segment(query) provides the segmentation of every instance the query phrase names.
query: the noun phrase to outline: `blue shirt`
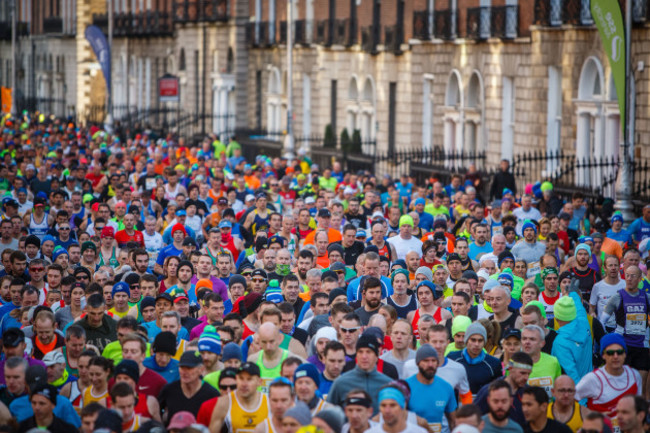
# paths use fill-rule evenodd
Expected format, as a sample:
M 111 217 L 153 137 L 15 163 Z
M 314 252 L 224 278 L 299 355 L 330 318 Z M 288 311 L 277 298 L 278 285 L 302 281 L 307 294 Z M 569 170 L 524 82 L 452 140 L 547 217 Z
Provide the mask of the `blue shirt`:
M 361 299 L 361 295 L 360 282 L 366 276 L 360 276 L 350 281 L 348 285 L 347 292 L 348 301 L 352 302 L 358 299 Z M 391 280 L 385 276 L 381 276 L 380 280 L 381 280 L 382 299 L 392 295 L 393 291 Z
M 54 415 L 64 421 L 78 428 L 81 427 L 81 420 L 68 398 L 58 395 L 56 401 L 56 405 L 53 411 Z M 14 416 L 19 423 L 33 416 L 34 415 L 32 407 L 27 395 L 22 397 L 16 398 L 9 406 L 10 413 Z
M 163 243 L 167 245 L 171 245 L 173 241 L 172 236 L 172 230 L 173 226 L 171 226 L 166 229 L 163 234 Z M 186 230 L 187 236 L 189 236 L 194 239 L 196 239 L 196 235 L 194 231 L 189 227 L 188 226 L 184 226 L 185 230 Z
M 421 212 L 423 213 L 418 213 L 420 220 L 418 226 L 418 227 L 424 229 L 422 230 L 430 231 L 432 230 L 433 222 L 434 218 L 433 217 L 430 213 L 426 212 Z
M 182 252 L 182 249 L 178 249 L 172 244 L 170 244 L 165 247 L 161 249 L 156 260 L 156 264 L 163 266 L 164 262 L 165 259 L 169 256 L 175 256 L 179 257 Z
M 609 229 L 606 234 L 607 237 L 616 241 L 623 244 L 627 243 L 631 241 L 631 235 L 629 231 L 625 229 L 620 229 L 622 230 L 617 233 L 615 232 L 611 229 Z
M 155 320 L 151 322 L 146 322 L 141 324 L 147 331 L 149 338 L 149 342 L 153 344 L 155 337 L 162 331 L 156 324 Z M 185 329 L 182 325 L 179 331 L 177 339 L 189 340 L 189 333 L 186 328 Z
M 469 249 L 468 256 L 473 260 L 477 260 L 477 256 L 480 254 L 492 253 L 493 249 L 490 242 L 486 242 L 482 247 L 477 245 L 477 244 L 473 242 L 469 245 Z
M 449 414 L 456 410 L 457 406 L 454 390 L 450 384 L 436 375 L 431 385 L 421 383 L 417 378 L 417 374 L 410 377 L 406 380 L 411 390 L 411 398 L 409 401 L 409 409 L 414 412 L 419 416 L 426 419 L 429 424 L 435 424 L 442 423 L 444 414 Z
M 192 284 L 190 290 L 186 291 L 176 285 L 175 285 L 167 289 L 167 290 L 164 292 L 173 296 L 174 293 L 181 292 L 186 293 L 190 306 L 198 306 L 198 300 L 195 291 L 195 286 L 196 285 Z
M 650 236 L 650 223 L 647 222 L 641 217 L 635 220 L 628 228 L 628 230 L 631 234 L 636 242 L 640 242 L 646 237 Z
M 154 371 L 160 375 L 169 383 L 179 380 L 179 372 L 178 361 L 172 358 L 169 363 L 166 367 L 161 367 L 156 363 L 155 359 L 155 355 L 151 355 L 153 356 L 148 357 L 143 361 L 143 365 L 148 368 Z

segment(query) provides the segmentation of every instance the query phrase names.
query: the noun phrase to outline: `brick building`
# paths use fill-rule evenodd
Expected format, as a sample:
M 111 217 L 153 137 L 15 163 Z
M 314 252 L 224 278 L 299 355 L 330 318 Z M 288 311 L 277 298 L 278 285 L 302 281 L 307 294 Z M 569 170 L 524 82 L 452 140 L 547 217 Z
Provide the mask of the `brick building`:
M 382 151 L 418 148 L 487 153 L 486 165 L 494 166 L 498 160 L 533 150 L 561 150 L 578 156 L 617 155 L 620 139 L 618 107 L 610 69 L 589 10 L 588 0 L 294 0 L 294 64 L 292 81 L 295 131 L 298 136 L 323 136 L 328 125 L 338 137 L 344 129 L 374 143 Z M 200 131 L 230 134 L 236 129 L 252 128 L 278 138 L 287 128 L 287 0 L 114 0 L 113 97 L 116 118 L 167 108 L 193 116 Z M 17 0 L 21 25 L 18 89 L 28 97 L 61 99 L 80 116 L 104 100 L 103 80 L 82 33 L 91 22 L 107 29 L 106 0 Z M 645 145 L 650 139 L 650 123 L 647 119 L 650 87 L 645 65 L 650 62 L 649 0 L 632 0 L 634 22 L 632 54 L 636 84 L 636 156 L 648 157 Z M 181 106 L 160 104 L 156 95 L 156 79 L 167 72 L 180 77 Z M 0 32 L 0 84 L 8 84 L 10 53 L 6 29 Z M 590 185 L 602 178 L 604 168 L 576 172 L 577 183 Z M 0 22 L 10 21 L 5 1 L 0 9 Z

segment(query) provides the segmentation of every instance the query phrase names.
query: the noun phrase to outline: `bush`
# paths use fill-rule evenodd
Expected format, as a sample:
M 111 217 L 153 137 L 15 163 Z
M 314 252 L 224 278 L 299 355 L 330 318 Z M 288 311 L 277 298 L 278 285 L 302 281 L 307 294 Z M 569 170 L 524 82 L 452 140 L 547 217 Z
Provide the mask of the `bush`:
M 332 127 L 329 123 L 325 128 L 324 139 L 324 144 L 323 142 L 324 147 L 329 148 L 336 148 L 336 137 Z
M 347 128 L 344 128 L 341 133 L 340 140 L 341 145 L 341 149 L 344 153 L 348 153 L 351 151 L 352 143 L 351 139 L 348 132 Z
M 360 131 L 359 129 L 355 129 L 352 136 L 351 151 L 349 152 L 354 153 L 362 154 L 362 141 Z

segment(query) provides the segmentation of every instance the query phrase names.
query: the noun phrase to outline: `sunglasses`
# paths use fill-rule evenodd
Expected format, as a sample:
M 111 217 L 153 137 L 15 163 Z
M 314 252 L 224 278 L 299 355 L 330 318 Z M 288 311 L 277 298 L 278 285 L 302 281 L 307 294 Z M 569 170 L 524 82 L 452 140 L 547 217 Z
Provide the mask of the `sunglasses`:
M 619 349 L 615 350 L 605 350 L 604 353 L 605 354 L 609 356 L 617 355 L 621 356 L 625 354 L 625 350 L 623 349 Z
M 359 330 L 361 328 L 359 327 L 349 328 L 345 328 L 341 327 L 340 330 L 343 333 L 353 333 Z
M 30 272 L 42 272 L 46 269 L 43 267 L 32 267 L 34 268 L 30 268 Z
M 83 275 L 84 276 L 81 275 L 77 276 L 76 275 L 76 280 L 88 280 L 91 279 L 87 276 Z
M 227 390 L 234 391 L 236 390 L 237 386 L 236 384 L 231 384 L 233 385 L 219 385 L 219 388 L 223 390 Z
M 59 230 L 70 230 L 70 227 L 60 227 Z
M 252 281 L 255 282 L 264 282 L 267 280 L 263 278 L 252 278 Z

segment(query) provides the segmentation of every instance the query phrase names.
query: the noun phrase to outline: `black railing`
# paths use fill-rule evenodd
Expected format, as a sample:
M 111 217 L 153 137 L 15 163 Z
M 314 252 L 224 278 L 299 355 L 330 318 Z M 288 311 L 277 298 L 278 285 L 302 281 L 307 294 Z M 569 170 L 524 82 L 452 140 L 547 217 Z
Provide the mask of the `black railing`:
M 261 47 L 266 47 L 271 45 L 272 43 L 271 35 L 271 31 L 269 22 L 258 22 L 258 45 Z
M 517 37 L 519 33 L 518 29 L 519 27 L 519 9 L 517 5 L 511 5 L 507 6 L 491 7 L 491 28 L 492 36 L 504 39 L 513 39 Z
M 66 105 L 66 101 L 62 99 L 42 97 L 28 97 L 24 98 L 16 98 L 15 102 L 16 106 L 17 112 L 21 112 L 26 111 L 32 113 L 37 111 L 47 115 L 53 115 L 59 118 L 75 117 L 74 105 Z
M 384 49 L 397 55 L 402 53 L 401 49 L 401 45 L 403 41 L 403 28 L 399 25 L 395 25 L 393 26 L 386 26 L 384 30 Z
M 228 4 L 228 0 L 174 0 L 173 5 L 173 18 L 175 22 L 183 23 L 192 22 L 223 22 L 227 21 L 229 17 Z
M 61 17 L 47 17 L 49 18 L 44 18 L 43 23 L 43 33 L 47 34 L 62 33 L 63 31 L 63 22 Z
M 555 27 L 565 24 L 580 26 L 588 26 L 593 24 L 593 20 L 590 10 L 590 0 L 535 0 L 534 9 L 534 23 L 537 25 Z M 644 3 L 648 0 L 639 0 L 640 2 Z
M 332 39 L 332 43 L 338 45 L 342 45 L 348 47 L 354 45 L 356 33 L 352 30 L 356 28 L 356 25 L 352 20 L 348 19 L 339 19 L 334 22 L 334 35 Z
M 649 19 L 650 9 L 648 6 L 648 0 L 632 0 L 632 18 L 634 23 L 638 24 L 647 22 Z
M 307 20 L 296 20 L 294 23 L 295 32 L 294 37 L 294 43 L 299 44 L 305 45 L 309 43 L 307 36 Z
M 278 43 L 281 44 L 287 44 L 288 42 L 287 37 L 288 39 L 287 25 L 287 21 L 281 21 L 280 23 L 279 30 L 279 34 Z
M 6 40 L 10 41 L 12 37 L 12 23 L 9 21 L 0 21 L 0 40 Z M 27 36 L 29 33 L 29 27 L 28 23 L 24 22 L 17 22 L 16 31 L 16 36 L 18 37 Z
M 438 39 L 450 40 L 455 38 L 454 30 L 455 26 L 453 25 L 452 20 L 455 15 L 451 10 L 447 9 L 448 10 L 436 10 L 434 17 L 434 37 Z
M 413 14 L 413 38 L 420 40 L 428 40 L 432 37 L 429 33 L 429 12 L 425 10 L 423 11 L 415 11 Z
M 491 36 L 490 21 L 490 7 L 476 7 L 467 9 L 466 28 L 466 38 L 477 40 L 487 39 Z
M 329 47 L 332 43 L 332 35 L 330 31 L 331 28 L 329 19 L 326 20 L 316 21 L 314 40 L 316 43 L 321 44 Z
M 373 54 L 378 54 L 377 46 L 379 42 L 378 39 L 379 39 L 377 29 L 371 25 L 372 26 L 361 27 L 361 46 L 362 50 L 368 53 Z

